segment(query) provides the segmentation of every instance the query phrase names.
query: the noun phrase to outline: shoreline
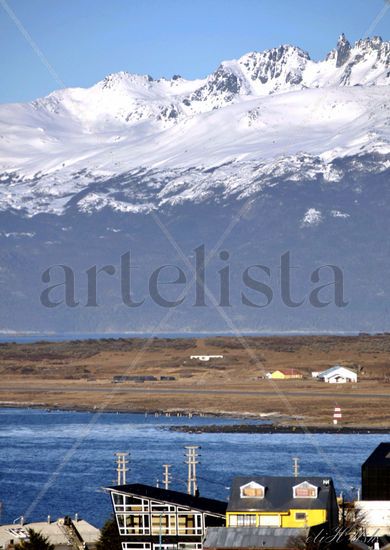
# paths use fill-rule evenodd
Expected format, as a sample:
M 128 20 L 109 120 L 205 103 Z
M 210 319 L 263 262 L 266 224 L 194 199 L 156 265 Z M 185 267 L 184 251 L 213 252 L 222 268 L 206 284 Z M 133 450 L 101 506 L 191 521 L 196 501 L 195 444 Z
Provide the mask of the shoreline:
M 173 426 L 165 428 L 169 431 L 173 431 L 192 434 L 216 434 L 220 433 L 235 434 L 383 434 L 390 434 L 390 427 L 386 428 L 375 427 L 331 426 L 327 427 L 323 426 L 276 425 L 272 424 L 262 425 L 248 425 L 242 424 L 240 425 L 229 425 L 189 426 Z
M 191 411 L 133 410 L 126 410 L 115 408 L 101 410 L 97 408 L 83 407 L 50 406 L 44 404 L 24 403 L 12 403 L 0 402 L 0 409 L 36 409 L 47 413 L 58 412 L 101 414 L 132 414 L 170 418 L 186 418 L 190 420 L 194 418 L 219 418 L 246 421 L 240 424 L 211 424 L 202 426 L 180 425 L 164 426 L 162 430 L 191 434 L 216 434 L 220 433 L 231 434 L 346 434 L 390 434 L 390 427 L 366 426 L 335 426 L 280 424 L 270 422 L 262 424 L 258 424 L 253 422 L 267 422 L 267 418 L 287 418 L 281 415 L 277 417 L 273 414 L 261 416 L 239 413 L 235 415 L 223 413 Z

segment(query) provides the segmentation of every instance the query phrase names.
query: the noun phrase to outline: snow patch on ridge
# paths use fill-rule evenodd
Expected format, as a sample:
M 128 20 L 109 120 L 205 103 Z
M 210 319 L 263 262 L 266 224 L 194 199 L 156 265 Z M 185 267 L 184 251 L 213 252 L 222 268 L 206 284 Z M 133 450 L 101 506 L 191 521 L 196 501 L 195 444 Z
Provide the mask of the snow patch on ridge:
M 301 226 L 304 227 L 313 226 L 317 226 L 323 221 L 323 217 L 321 211 L 314 208 L 309 208 L 306 212 L 302 220 Z

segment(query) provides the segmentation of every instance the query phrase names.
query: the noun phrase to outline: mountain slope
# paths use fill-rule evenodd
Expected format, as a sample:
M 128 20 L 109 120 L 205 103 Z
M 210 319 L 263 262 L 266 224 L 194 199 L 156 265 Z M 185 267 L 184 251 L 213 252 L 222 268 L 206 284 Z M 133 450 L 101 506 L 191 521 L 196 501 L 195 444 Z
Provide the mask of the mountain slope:
M 313 62 L 307 53 L 293 46 L 283 46 L 259 53 L 254 51 L 236 60 L 223 63 L 205 80 L 187 81 L 178 76 L 168 80 L 124 73 L 113 74 L 89 89 L 64 89 L 29 104 L 0 106 L 0 170 L 1 178 L 0 209 L 25 209 L 31 215 L 42 211 L 63 212 L 70 199 L 94 186 L 100 196 L 100 184 L 122 174 L 129 182 L 133 173 L 152 171 L 156 183 L 152 197 L 147 186 L 136 190 L 138 201 L 125 200 L 130 211 L 143 211 L 161 206 L 176 187 L 178 193 L 171 200 L 180 202 L 184 195 L 198 201 L 197 182 L 203 178 L 204 170 L 231 163 L 230 178 L 235 180 L 233 192 L 241 185 L 241 193 L 249 193 L 253 180 L 246 167 L 251 164 L 256 180 L 266 184 L 271 173 L 287 173 L 298 179 L 304 171 L 309 178 L 314 163 L 317 172 L 332 180 L 339 177 L 332 166 L 334 159 L 372 154 L 378 155 L 378 171 L 387 168 L 386 157 L 390 151 L 390 67 L 390 43 L 377 38 L 360 40 L 352 47 L 342 34 L 335 49 L 321 62 Z M 135 189 L 121 185 L 122 198 L 134 196 Z M 216 181 L 226 178 L 226 169 L 214 174 Z M 86 202 L 99 204 L 95 191 Z M 104 188 L 105 204 L 116 205 L 108 199 L 109 192 Z M 241 171 L 237 166 L 237 162 L 246 162 Z M 175 170 L 171 179 L 166 170 Z M 190 169 L 191 177 L 183 176 Z
M 176 75 L 170 80 L 123 73 L 112 74 L 89 89 L 63 89 L 28 104 L 0 105 L 0 330 L 75 331 L 229 331 L 234 326 L 243 331 L 389 331 L 390 267 L 390 213 L 390 110 L 389 43 L 374 37 L 351 45 L 343 35 L 324 61 L 314 62 L 304 50 L 287 45 L 224 62 L 207 78 L 190 82 Z M 206 269 L 206 284 L 221 303 L 221 275 L 229 270 L 229 303 L 214 309 L 208 296 L 204 307 L 197 307 L 193 280 L 195 250 L 204 244 L 206 253 L 215 252 Z M 166 308 L 153 296 L 153 274 L 162 266 L 160 291 L 167 300 L 176 301 L 185 285 L 173 284 L 180 266 L 188 283 L 187 294 L 179 307 Z M 331 265 L 342 271 L 345 305 L 336 304 Z M 290 297 L 287 304 L 281 271 L 282 256 L 288 253 L 291 259 Z M 270 304 L 263 294 L 245 285 L 245 270 L 269 289 Z M 122 261 L 128 252 L 131 261 L 131 278 L 123 280 Z M 324 305 L 314 306 L 309 298 L 319 285 L 325 285 L 319 296 Z M 67 295 L 64 291 L 64 267 L 75 277 Z M 50 297 L 55 303 L 48 307 L 42 304 L 42 293 L 53 285 Z M 88 276 L 97 272 L 95 305 Z M 176 242 L 190 264 L 178 252 Z

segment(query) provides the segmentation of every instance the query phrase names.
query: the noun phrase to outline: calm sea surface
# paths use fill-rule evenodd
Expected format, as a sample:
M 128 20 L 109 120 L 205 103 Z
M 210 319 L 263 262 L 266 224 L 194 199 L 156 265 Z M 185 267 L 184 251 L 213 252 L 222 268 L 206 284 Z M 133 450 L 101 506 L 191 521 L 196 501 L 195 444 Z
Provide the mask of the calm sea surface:
M 232 477 L 239 474 L 291 475 L 292 469 L 292 457 L 300 457 L 300 473 L 334 478 L 337 491 L 355 495 L 360 483 L 360 465 L 381 440 L 390 440 L 390 436 L 378 435 L 353 435 L 245 434 L 186 434 L 164 430 L 170 425 L 187 424 L 233 423 L 228 419 L 158 417 L 133 414 L 62 412 L 51 412 L 34 409 L 0 409 L 0 499 L 2 507 L 1 523 L 11 522 L 23 514 L 30 520 L 43 520 L 49 513 L 53 518 L 76 513 L 100 527 L 111 512 L 109 497 L 102 491 L 102 487 L 111 486 L 115 478 L 114 452 L 126 451 L 131 453 L 131 471 L 128 475 L 128 481 L 155 484 L 157 479 L 162 477 L 162 463 L 172 463 L 172 489 L 185 491 L 186 467 L 184 463 L 184 444 L 201 444 L 201 463 L 198 470 L 201 495 L 227 499 Z

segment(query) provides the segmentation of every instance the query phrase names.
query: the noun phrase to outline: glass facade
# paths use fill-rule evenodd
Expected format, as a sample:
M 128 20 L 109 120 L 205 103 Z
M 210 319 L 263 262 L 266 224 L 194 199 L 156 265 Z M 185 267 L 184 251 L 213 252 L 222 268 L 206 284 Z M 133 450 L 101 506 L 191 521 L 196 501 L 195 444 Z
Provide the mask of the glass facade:
M 172 504 L 124 494 L 112 491 L 111 496 L 120 535 L 135 537 L 143 537 L 148 536 L 156 538 L 161 537 L 186 537 L 197 536 L 200 540 L 204 532 L 205 514 L 200 511 Z M 126 549 L 137 550 L 154 550 L 154 544 L 143 541 L 139 543 L 126 541 Z M 180 543 L 180 550 L 192 550 L 196 548 L 197 542 L 188 542 L 188 546 L 184 543 Z M 161 550 L 170 550 L 178 546 L 163 542 Z

